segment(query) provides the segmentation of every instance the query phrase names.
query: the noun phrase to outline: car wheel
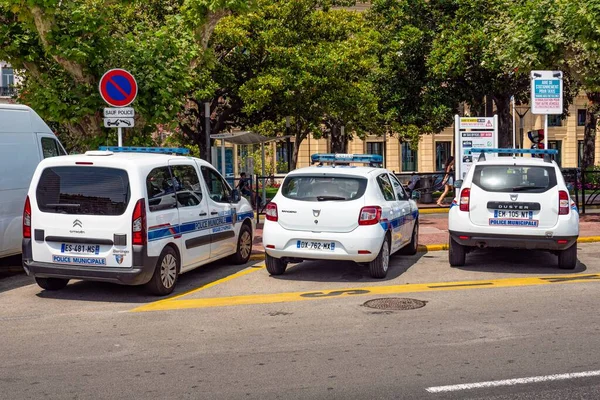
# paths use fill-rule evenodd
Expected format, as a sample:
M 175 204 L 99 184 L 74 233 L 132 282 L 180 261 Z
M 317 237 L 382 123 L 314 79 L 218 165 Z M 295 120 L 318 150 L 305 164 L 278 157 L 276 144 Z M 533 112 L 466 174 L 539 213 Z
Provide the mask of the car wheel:
M 560 269 L 568 269 L 570 270 L 575 269 L 577 262 L 577 245 L 575 242 L 572 246 L 567 249 L 560 251 L 558 256 L 559 266 Z
M 386 277 L 389 265 L 390 252 L 389 247 L 389 240 L 387 235 L 386 235 L 379 253 L 375 259 L 369 263 L 369 268 L 370 274 L 372 278 L 381 279 Z
M 252 233 L 250 227 L 245 224 L 241 226 L 238 238 L 237 244 L 237 248 L 236 252 L 231 259 L 234 264 L 243 264 L 247 263 L 250 257 L 252 249 Z
M 282 275 L 285 271 L 287 266 L 287 262 L 285 262 L 281 259 L 276 258 L 272 257 L 267 254 L 266 253 L 265 262 L 267 271 L 272 275 Z
M 159 257 L 154 273 L 150 281 L 148 282 L 147 287 L 150 292 L 155 295 L 162 296 L 170 294 L 173 290 L 177 281 L 180 268 L 180 263 L 177 254 L 173 248 L 168 246 L 163 251 Z
M 64 289 L 67 285 L 70 279 L 54 278 L 40 278 L 36 277 L 35 279 L 37 284 L 42 288 L 49 291 L 54 291 Z
M 400 250 L 400 254 L 407 255 L 413 255 L 417 253 L 418 247 L 418 240 L 419 224 L 417 219 L 415 222 L 415 226 L 414 226 L 410 243 L 408 244 Z
M 458 243 L 451 237 L 449 239 L 450 246 L 449 244 L 449 262 L 451 266 L 463 266 L 465 263 L 466 255 L 466 251 L 465 246 Z

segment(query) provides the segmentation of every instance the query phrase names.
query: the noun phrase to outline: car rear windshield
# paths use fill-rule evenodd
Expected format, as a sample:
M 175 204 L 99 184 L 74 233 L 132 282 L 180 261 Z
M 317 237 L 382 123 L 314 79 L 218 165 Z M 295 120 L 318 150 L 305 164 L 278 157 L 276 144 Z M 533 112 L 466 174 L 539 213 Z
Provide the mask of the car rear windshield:
M 338 176 L 296 175 L 296 176 L 287 176 L 282 185 L 282 195 L 288 198 L 303 201 L 346 201 L 358 199 L 363 196 L 367 185 L 367 179 L 358 177 Z
M 554 167 L 536 166 L 493 165 L 478 165 L 475 170 L 473 179 L 473 183 L 484 190 L 492 192 L 517 192 L 540 193 L 544 192 L 557 185 L 557 180 Z
M 41 212 L 67 214 L 106 215 L 110 216 L 121 215 L 125 212 L 130 198 L 130 191 L 128 175 L 125 170 L 101 167 L 72 166 L 52 167 L 44 170 L 39 181 L 36 191 L 37 203 Z

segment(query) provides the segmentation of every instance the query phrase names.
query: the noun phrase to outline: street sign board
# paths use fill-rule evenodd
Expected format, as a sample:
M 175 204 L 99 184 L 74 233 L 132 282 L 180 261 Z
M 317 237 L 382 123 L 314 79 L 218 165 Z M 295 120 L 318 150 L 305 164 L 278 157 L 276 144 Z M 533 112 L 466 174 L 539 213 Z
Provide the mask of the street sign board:
M 133 118 L 123 118 L 117 117 L 115 118 L 104 118 L 104 127 L 109 128 L 130 128 L 134 127 L 135 123 Z
M 478 158 L 481 149 L 494 148 L 498 148 L 498 119 L 497 115 L 493 117 L 460 117 L 456 114 L 455 119 L 455 179 L 463 179 L 474 163 Z
M 101 95 L 105 102 L 114 107 L 125 107 L 132 103 L 136 99 L 138 87 L 137 83 L 132 75 L 128 71 L 121 69 L 111 69 L 104 74 L 100 80 L 99 89 Z
M 531 71 L 531 110 L 533 114 L 563 114 L 563 76 L 561 71 Z
M 107 118 L 113 118 L 117 117 L 132 118 L 136 115 L 135 114 L 134 108 L 128 107 L 123 107 L 121 108 L 104 108 L 104 117 Z
M 459 124 L 459 129 L 465 129 L 469 128 L 474 129 L 494 129 L 494 117 L 461 117 Z

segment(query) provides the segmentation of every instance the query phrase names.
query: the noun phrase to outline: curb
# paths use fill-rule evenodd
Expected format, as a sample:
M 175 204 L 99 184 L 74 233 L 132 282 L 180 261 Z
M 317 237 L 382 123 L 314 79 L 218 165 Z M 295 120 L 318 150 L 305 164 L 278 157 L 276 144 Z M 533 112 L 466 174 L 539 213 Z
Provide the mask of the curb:
M 421 214 L 439 214 L 448 213 L 449 211 L 449 207 L 440 207 L 438 208 L 422 208 L 418 209 L 420 215 Z
M 579 237 L 577 241 L 579 243 L 587 243 L 600 242 L 600 236 L 588 236 L 586 237 Z

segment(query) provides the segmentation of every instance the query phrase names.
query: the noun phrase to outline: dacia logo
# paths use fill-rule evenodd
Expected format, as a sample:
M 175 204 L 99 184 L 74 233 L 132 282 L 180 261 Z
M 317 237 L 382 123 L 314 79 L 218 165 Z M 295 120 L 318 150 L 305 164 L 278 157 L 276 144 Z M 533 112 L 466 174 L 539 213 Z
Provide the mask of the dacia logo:
M 76 219 L 77 220 L 74 220 L 73 225 L 74 229 L 76 227 L 78 227 L 82 228 L 82 222 L 80 220 Z

